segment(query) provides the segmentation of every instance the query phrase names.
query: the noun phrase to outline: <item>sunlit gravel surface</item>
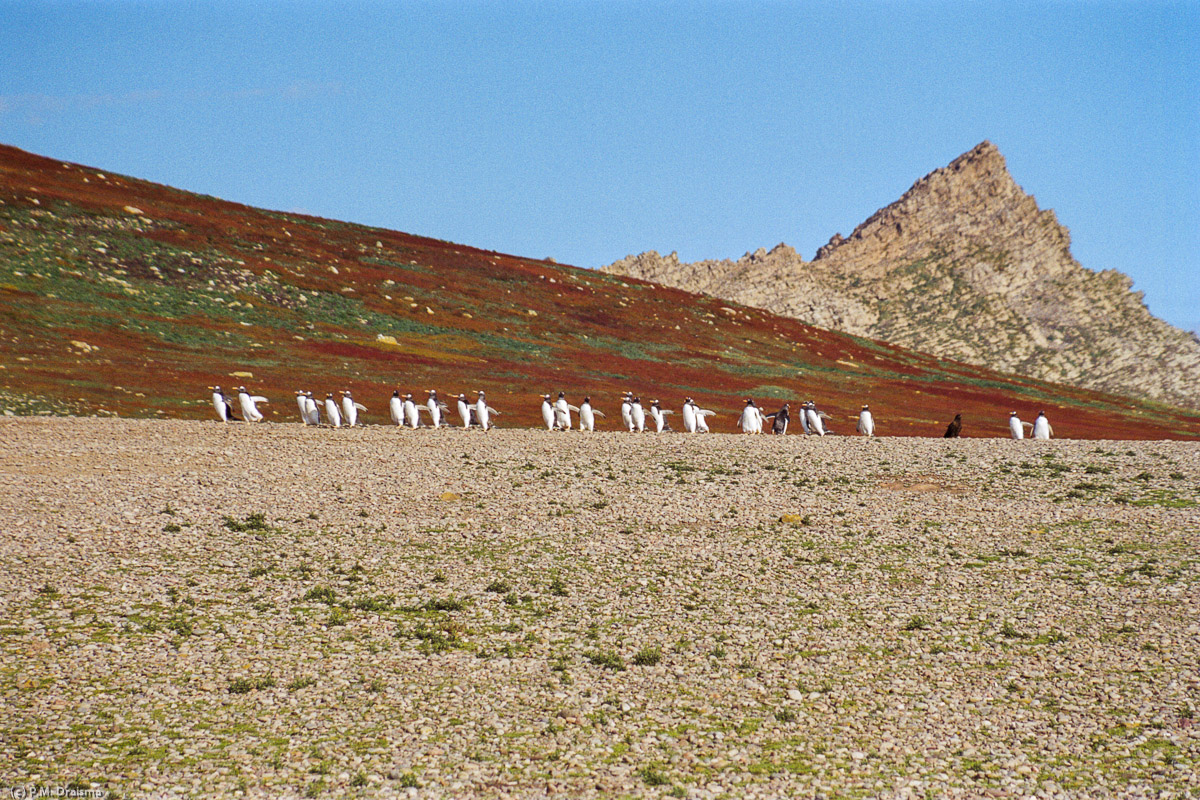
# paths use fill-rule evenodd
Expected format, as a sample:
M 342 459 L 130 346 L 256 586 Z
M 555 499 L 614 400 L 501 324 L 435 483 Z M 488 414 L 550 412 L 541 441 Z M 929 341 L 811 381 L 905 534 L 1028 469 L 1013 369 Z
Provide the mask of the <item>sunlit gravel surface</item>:
M 308 429 L 294 425 L 35 418 L 0 420 L 0 693 L 0 785 L 93 786 L 124 796 L 713 797 L 1195 797 L 1200 792 L 1200 446 L 1195 443 L 824 438 L 497 430 Z

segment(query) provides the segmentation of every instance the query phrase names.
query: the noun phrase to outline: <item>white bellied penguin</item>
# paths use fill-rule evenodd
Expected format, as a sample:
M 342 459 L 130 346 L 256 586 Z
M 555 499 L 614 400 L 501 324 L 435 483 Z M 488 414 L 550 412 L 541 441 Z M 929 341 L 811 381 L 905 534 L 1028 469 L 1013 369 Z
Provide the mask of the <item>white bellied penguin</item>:
M 548 394 L 541 395 L 542 400 L 541 411 L 542 417 L 547 429 L 551 431 L 555 429 L 556 425 L 556 419 L 555 410 L 551 402 L 551 396 Z
M 555 409 L 555 418 L 556 426 L 568 431 L 572 430 L 571 412 L 579 412 L 579 408 L 569 404 L 566 400 L 564 392 L 560 391 L 554 407 Z
M 243 418 L 247 422 L 261 422 L 263 419 L 263 415 L 256 407 L 256 403 L 268 403 L 267 397 L 259 396 L 253 396 L 249 395 L 244 386 L 240 386 L 238 396 Z
M 869 405 L 864 404 L 858 416 L 858 421 L 856 427 L 857 432 L 865 436 L 870 437 L 874 436 L 874 422 L 872 413 L 869 409 Z
M 623 422 L 627 430 L 631 432 L 634 430 L 634 423 L 632 417 L 632 393 L 625 391 L 622 398 L 621 413 Z
M 823 420 L 829 416 L 817 410 L 814 401 L 807 401 L 804 412 L 806 416 L 807 426 L 811 433 L 821 436 L 826 436 L 826 431 Z
M 298 390 L 295 392 L 297 405 L 302 423 L 308 425 L 307 408 L 305 394 L 303 390 Z
M 645 411 L 640 401 L 640 397 L 635 397 L 631 402 L 631 409 L 630 411 L 633 424 L 632 430 L 639 432 L 644 432 L 645 428 Z
M 1053 430 L 1044 411 L 1039 411 L 1038 417 L 1035 420 L 1033 428 L 1033 438 L 1039 440 L 1048 440 L 1052 438 L 1053 434 Z
M 687 397 L 682 408 L 682 416 L 685 432 L 690 433 L 697 433 L 697 424 L 696 407 L 691 397 Z
M 460 393 L 457 397 L 457 407 L 458 413 L 462 422 L 462 426 L 465 430 L 470 427 L 472 418 L 472 406 L 468 404 L 465 393 Z
M 398 389 L 394 391 L 389 403 L 389 412 L 392 423 L 398 426 L 403 426 L 404 422 L 404 403 L 402 398 Z
M 436 390 L 428 390 L 428 399 L 424 408 L 428 413 L 431 419 L 432 427 L 437 428 L 441 426 L 442 422 L 442 412 L 449 409 L 444 402 L 439 401 Z
M 306 391 L 304 396 L 305 410 L 305 420 L 307 425 L 314 426 L 319 426 L 320 422 L 320 413 L 317 405 L 312 396 L 312 391 Z
M 335 428 L 341 428 L 341 415 L 336 402 L 331 392 L 328 392 L 325 401 L 326 418 L 329 425 Z
M 404 401 L 403 405 L 405 422 L 410 429 L 416 429 L 420 426 L 419 417 L 419 409 L 413 398 L 411 393 L 404 394 Z
M 211 400 L 219 420 L 226 423 L 230 420 L 238 420 L 238 418 L 234 413 L 234 409 L 232 404 L 219 386 L 210 386 L 209 388 L 212 392 Z
M 716 412 L 708 409 L 695 407 L 696 423 L 697 432 L 704 433 L 709 433 L 710 431 L 707 421 L 707 417 L 714 416 Z
M 500 413 L 496 409 L 492 408 L 487 404 L 484 391 L 478 390 L 478 398 L 475 405 L 475 412 L 478 422 L 485 433 L 494 427 L 490 422 L 491 415 L 496 415 Z
M 656 434 L 670 429 L 665 416 L 674 412 L 672 410 L 662 410 L 659 400 L 656 399 L 651 402 L 650 411 L 650 417 L 654 420 L 656 428 Z
M 1015 440 L 1020 440 L 1024 439 L 1024 428 L 1031 423 L 1023 423 L 1015 410 L 1010 412 L 1009 423 L 1010 435 Z
M 744 433 L 762 433 L 762 415 L 752 398 L 747 398 L 738 425 Z
M 350 390 L 344 390 L 342 393 L 342 406 L 344 413 L 344 417 L 348 427 L 356 427 L 358 418 L 358 412 L 367 410 L 365 406 L 357 402 L 352 397 Z
M 580 430 L 591 432 L 595 430 L 595 416 L 605 417 L 604 413 L 593 408 L 590 401 L 590 396 L 585 396 L 584 400 L 579 409 Z

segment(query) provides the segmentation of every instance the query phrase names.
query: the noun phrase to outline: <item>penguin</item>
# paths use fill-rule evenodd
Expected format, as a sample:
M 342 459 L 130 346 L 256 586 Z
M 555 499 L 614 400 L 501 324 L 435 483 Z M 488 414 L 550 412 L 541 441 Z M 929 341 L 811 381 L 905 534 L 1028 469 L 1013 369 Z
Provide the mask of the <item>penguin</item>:
M 623 395 L 621 407 L 621 413 L 623 422 L 626 428 L 631 432 L 635 429 L 632 417 L 632 394 L 627 391 Z
M 1048 440 L 1052 438 L 1053 430 L 1044 411 L 1040 411 L 1034 423 L 1033 430 L 1033 438 L 1039 440 Z
M 870 437 L 874 437 L 874 423 L 872 414 L 869 409 L 869 405 L 864 404 L 861 409 L 856 427 L 857 432 L 865 436 Z
M 1011 437 L 1015 440 L 1020 440 L 1024 439 L 1024 428 L 1025 424 L 1020 420 L 1016 411 L 1010 411 L 1009 426 Z
M 341 428 L 341 414 L 331 392 L 326 395 L 325 404 L 326 418 L 331 427 L 337 428 Z
M 779 411 L 764 416 L 772 421 L 771 433 L 775 435 L 786 435 L 788 426 L 790 421 L 790 404 L 785 403 Z
M 486 401 L 484 391 L 480 390 L 478 393 L 478 398 L 475 407 L 475 412 L 479 423 L 485 434 L 493 427 L 490 422 L 491 415 L 500 413 L 489 406 Z
M 467 402 L 465 393 L 460 393 L 457 398 L 457 409 L 462 422 L 462 427 L 465 429 L 470 428 L 472 416 L 472 408 Z
M 762 417 L 758 408 L 752 398 L 747 398 L 738 425 L 744 433 L 762 433 Z
M 546 426 L 547 430 L 551 431 L 555 429 L 556 425 L 556 417 L 555 410 L 551 403 L 549 394 L 541 395 L 542 401 L 541 412 L 543 420 Z
M 367 410 L 365 406 L 353 400 L 350 390 L 344 390 L 342 393 L 342 405 L 344 412 L 344 417 L 348 427 L 356 427 L 358 416 L 358 412 Z
M 634 428 L 630 430 L 636 430 L 636 432 L 644 432 L 645 428 L 645 411 L 640 401 L 640 397 L 635 397 L 631 403 L 631 416 Z
M 591 432 L 595 430 L 595 416 L 605 417 L 604 413 L 593 408 L 590 401 L 590 396 L 585 396 L 584 400 L 579 409 L 580 430 Z
M 442 411 L 447 408 L 444 403 L 438 400 L 436 390 L 428 390 L 429 397 L 424 408 L 428 411 L 432 423 L 432 427 L 437 428 L 441 426 L 442 420 Z
M 555 405 L 556 425 L 568 431 L 572 429 L 571 412 L 578 412 L 579 408 L 569 404 L 565 398 L 565 393 L 560 390 Z
M 670 410 L 663 410 L 660 405 L 660 401 L 656 399 L 651 402 L 650 414 L 656 425 L 656 433 L 660 433 L 666 430 L 671 430 L 666 420 L 666 415 L 674 413 Z
M 682 411 L 682 416 L 685 432 L 690 433 L 696 433 L 698 428 L 697 426 L 696 407 L 691 397 L 686 397 Z
M 415 403 L 411 393 L 405 393 L 403 407 L 405 420 L 409 428 L 416 429 L 420 426 L 418 406 Z
M 961 413 L 955 415 L 953 421 L 948 425 L 943 437 L 944 438 L 959 438 L 962 426 Z
M 804 435 L 807 436 L 813 433 L 810 428 L 807 417 L 807 402 L 801 402 L 799 408 L 798 416 L 802 429 Z
M 312 391 L 306 391 L 304 399 L 306 409 L 305 414 L 306 424 L 313 426 L 319 426 L 320 422 L 320 413 L 317 405 L 312 396 Z
M 394 391 L 389 403 L 389 410 L 390 416 L 394 424 L 398 426 L 403 426 L 404 422 L 404 404 L 398 389 Z
M 697 432 L 704 433 L 709 433 L 710 431 L 707 421 L 707 417 L 715 415 L 716 411 L 698 408 L 695 408 Z
M 813 433 L 820 436 L 825 436 L 826 432 L 822 417 L 826 416 L 817 410 L 813 401 L 809 401 L 806 405 L 805 412 L 809 430 Z
M 233 420 L 237 421 L 238 417 L 234 413 L 234 409 L 229 399 L 223 392 L 219 386 L 208 387 L 212 392 L 212 403 L 219 419 L 223 422 L 227 422 Z
M 240 386 L 238 396 L 239 402 L 244 420 L 249 423 L 252 422 L 256 423 L 263 421 L 263 414 L 256 408 L 256 403 L 268 403 L 267 398 L 260 396 L 253 396 L 249 395 L 244 386 Z
M 307 406 L 304 392 L 300 390 L 295 391 L 297 405 L 302 423 L 308 425 Z

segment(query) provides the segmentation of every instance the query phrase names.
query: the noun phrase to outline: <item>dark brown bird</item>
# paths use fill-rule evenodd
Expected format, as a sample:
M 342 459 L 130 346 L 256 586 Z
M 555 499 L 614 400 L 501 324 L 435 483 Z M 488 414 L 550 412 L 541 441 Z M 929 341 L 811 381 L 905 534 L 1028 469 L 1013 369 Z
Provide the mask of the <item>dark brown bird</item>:
M 961 418 L 961 414 L 956 414 L 952 422 L 948 426 L 944 434 L 944 438 L 959 438 L 962 425 Z

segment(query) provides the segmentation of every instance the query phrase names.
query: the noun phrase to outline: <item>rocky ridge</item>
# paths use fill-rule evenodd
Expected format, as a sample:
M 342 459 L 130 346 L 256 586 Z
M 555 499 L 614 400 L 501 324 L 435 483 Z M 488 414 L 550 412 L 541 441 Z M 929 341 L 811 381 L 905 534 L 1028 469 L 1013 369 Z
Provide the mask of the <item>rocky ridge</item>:
M 602 270 L 756 306 L 809 323 L 1004 371 L 1188 407 L 1200 407 L 1200 339 L 1151 315 L 1129 277 L 1115 270 L 1093 271 L 1081 266 L 1070 254 L 1070 234 L 1051 210 L 1043 210 L 1012 178 L 998 149 L 987 141 L 919 180 L 899 200 L 879 210 L 846 237 L 836 234 L 808 262 L 786 244 L 745 254 L 741 259 L 683 263 L 674 252 L 664 257 L 653 250 L 619 260 Z

